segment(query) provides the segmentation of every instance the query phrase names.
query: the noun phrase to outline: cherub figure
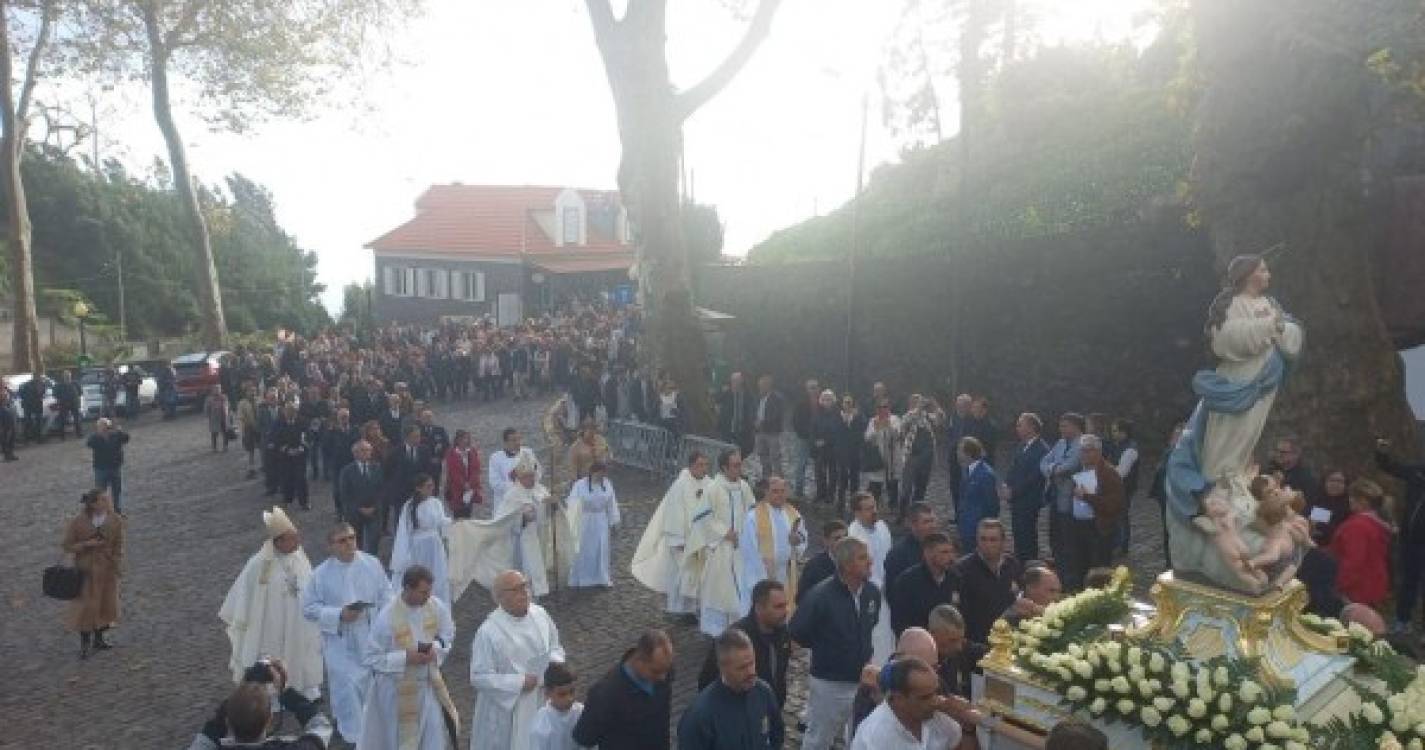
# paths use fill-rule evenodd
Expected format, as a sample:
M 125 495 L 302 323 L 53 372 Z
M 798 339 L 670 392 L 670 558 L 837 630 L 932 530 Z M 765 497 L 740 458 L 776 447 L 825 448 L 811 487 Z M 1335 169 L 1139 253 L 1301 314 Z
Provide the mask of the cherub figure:
M 1251 558 L 1250 565 L 1261 575 L 1266 575 L 1265 570 L 1271 570 L 1271 585 L 1282 586 L 1294 576 L 1301 559 L 1299 550 L 1311 545 L 1309 522 L 1298 513 L 1306 506 L 1302 493 L 1283 486 L 1276 478 L 1269 476 L 1258 476 L 1251 482 L 1250 489 L 1257 502 L 1257 511 L 1254 524 L 1264 537 L 1264 542 L 1257 555 Z
M 1248 549 L 1232 519 L 1228 488 L 1223 482 L 1206 495 L 1202 501 L 1202 514 L 1193 520 L 1201 527 L 1212 529 L 1208 534 L 1223 560 L 1244 586 L 1257 591 L 1267 584 L 1267 575 L 1253 566 Z

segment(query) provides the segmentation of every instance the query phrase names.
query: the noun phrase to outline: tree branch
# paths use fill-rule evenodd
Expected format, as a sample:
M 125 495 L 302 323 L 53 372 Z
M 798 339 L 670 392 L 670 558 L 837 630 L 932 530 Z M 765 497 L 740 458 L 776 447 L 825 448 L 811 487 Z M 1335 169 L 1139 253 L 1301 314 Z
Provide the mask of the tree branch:
M 55 10 L 56 0 L 44 0 L 41 7 L 41 23 L 28 59 L 19 99 L 16 109 L 16 121 L 20 143 L 23 145 L 28 122 L 28 113 L 38 79 L 40 61 L 48 44 Z
M 597 40 L 600 44 L 612 34 L 618 23 L 612 10 L 609 0 L 585 0 Z
M 773 17 L 781 4 L 781 0 L 760 0 L 758 7 L 743 37 L 728 57 L 704 79 L 678 96 L 675 105 L 675 115 L 680 122 L 685 120 L 699 108 L 725 88 L 746 64 L 769 33 Z
M 163 42 L 165 50 L 171 50 L 188 45 L 192 40 L 184 37 L 195 28 L 199 15 L 207 4 L 207 0 L 189 0 L 178 21 L 163 37 Z M 160 16 L 157 12 L 157 1 L 151 4 L 155 9 L 155 17 Z

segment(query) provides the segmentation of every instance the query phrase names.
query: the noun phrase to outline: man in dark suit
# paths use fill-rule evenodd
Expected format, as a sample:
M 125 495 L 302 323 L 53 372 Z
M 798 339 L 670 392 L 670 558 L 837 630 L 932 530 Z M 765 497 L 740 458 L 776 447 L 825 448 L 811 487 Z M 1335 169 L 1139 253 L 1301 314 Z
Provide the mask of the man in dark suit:
M 635 370 L 629 377 L 628 387 L 630 404 L 629 409 L 633 418 L 645 423 L 650 421 L 652 392 L 647 377 Z
M 290 505 L 295 499 L 304 510 L 310 510 L 306 473 L 307 451 L 307 431 L 298 416 L 298 407 L 290 402 L 282 407 L 281 416 L 273 427 L 269 445 L 276 459 L 284 504 Z
M 753 424 L 753 395 L 747 390 L 742 372 L 734 372 L 730 375 L 728 387 L 719 394 L 717 402 L 718 414 L 718 428 L 723 440 L 737 446 L 744 455 L 750 454 L 754 446 L 752 430 Z
M 383 514 L 383 526 L 387 529 L 391 529 L 390 518 L 394 512 L 398 512 L 402 505 L 410 496 L 414 488 L 414 481 L 417 475 L 425 472 L 430 462 L 429 452 L 422 444 L 421 428 L 417 425 L 411 425 L 405 429 L 403 442 L 392 444 L 386 459 L 385 476 L 388 484 Z
M 783 476 L 782 459 L 782 436 L 785 419 L 785 403 L 782 395 L 773 389 L 773 378 L 769 375 L 762 375 L 758 381 L 758 395 L 754 408 L 755 450 L 762 464 L 762 473 L 764 477 Z
M 787 672 L 791 648 L 791 639 L 787 632 L 788 600 L 784 585 L 777 581 L 768 579 L 755 584 L 752 593 L 752 612 L 729 626 L 743 631 L 752 643 L 755 655 L 757 676 L 771 685 L 779 707 L 785 704 L 787 685 Z M 700 691 L 719 678 L 715 649 L 710 645 L 698 679 L 698 687 Z
M 358 428 L 351 423 L 349 410 L 345 408 L 338 408 L 331 423 L 321 434 L 321 450 L 323 454 L 324 468 L 327 479 L 332 482 L 333 497 L 338 515 L 342 515 L 339 479 L 342 470 L 353 461 L 353 446 L 359 438 Z
M 401 411 L 401 400 L 398 394 L 390 394 L 386 399 L 386 404 L 381 410 L 378 417 L 381 429 L 388 441 L 393 444 L 401 444 L 408 421 L 408 416 Z
M 901 538 L 886 555 L 883 565 L 885 577 L 887 602 L 894 602 L 894 589 L 899 576 L 910 568 L 923 562 L 922 542 L 927 536 L 939 530 L 938 518 L 932 506 L 927 503 L 915 503 L 910 506 L 907 512 L 907 523 L 910 533 Z
M 958 576 L 954 569 L 954 545 L 946 534 L 937 531 L 927 535 L 921 545 L 923 550 L 922 561 L 901 573 L 897 578 L 893 589 L 894 597 L 890 601 L 892 629 L 897 636 L 908 627 L 926 627 L 931 609 L 940 604 L 958 604 L 960 587 Z
M 451 444 L 448 434 L 444 427 L 434 423 L 434 415 L 433 410 L 426 408 L 421 410 L 417 422 L 421 435 L 421 445 L 426 451 L 428 455 L 427 462 L 422 471 L 430 475 L 439 487 L 446 454 Z
M 364 440 L 358 440 L 351 449 L 354 460 L 343 467 L 337 478 L 337 495 L 340 500 L 340 511 L 345 519 L 355 528 L 363 551 L 375 555 L 379 546 L 382 520 L 381 513 L 384 488 L 384 474 L 381 466 L 372 461 L 372 446 Z
M 1038 532 L 1038 519 L 1043 503 L 1045 480 L 1040 464 L 1049 447 L 1041 438 L 1042 420 L 1036 414 L 1027 412 L 1019 416 L 1015 423 L 1015 431 L 1019 441 L 1009 470 L 1005 478 L 1012 515 L 1011 526 L 1014 539 L 1015 557 L 1022 562 L 1039 559 Z

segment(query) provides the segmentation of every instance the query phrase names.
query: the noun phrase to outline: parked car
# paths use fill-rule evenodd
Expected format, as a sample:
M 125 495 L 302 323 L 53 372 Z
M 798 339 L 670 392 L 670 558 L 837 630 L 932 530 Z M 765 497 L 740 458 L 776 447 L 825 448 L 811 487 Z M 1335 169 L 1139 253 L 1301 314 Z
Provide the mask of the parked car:
M 58 411 L 53 393 L 55 381 L 46 375 L 46 394 L 43 400 L 44 423 L 43 430 L 46 435 L 58 432 Z M 14 396 L 18 414 L 23 419 L 26 415 L 19 397 L 19 387 L 32 379 L 32 373 L 22 373 L 9 376 L 5 378 L 8 387 Z
M 89 368 L 82 371 L 79 378 L 83 394 L 81 412 L 85 420 L 97 419 L 101 415 L 103 401 L 102 386 L 105 368 Z M 139 390 L 139 410 L 154 407 L 157 397 L 157 382 L 151 373 L 146 368 L 138 367 L 143 376 Z M 130 414 L 126 391 L 121 384 L 116 395 L 116 413 L 125 416 Z M 114 369 L 121 378 L 135 365 L 118 365 Z
M 230 352 L 221 350 L 185 354 L 172 359 L 172 364 L 177 374 L 176 388 L 178 405 L 192 405 L 195 410 L 202 408 L 205 397 L 212 387 L 221 384 L 219 374 L 221 359 Z

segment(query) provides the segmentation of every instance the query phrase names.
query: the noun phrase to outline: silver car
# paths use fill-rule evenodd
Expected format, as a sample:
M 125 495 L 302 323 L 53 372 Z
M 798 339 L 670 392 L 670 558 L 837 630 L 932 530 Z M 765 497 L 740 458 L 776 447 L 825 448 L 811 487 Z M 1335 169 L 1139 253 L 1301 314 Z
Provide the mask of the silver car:
M 82 388 L 81 414 L 85 420 L 97 419 L 102 414 L 104 368 L 90 368 L 81 372 L 78 381 Z M 154 377 L 144 371 L 138 394 L 139 410 L 152 407 L 156 401 L 157 385 Z M 117 415 L 130 416 L 126 390 L 121 383 L 117 391 L 115 403 Z M 121 379 L 128 371 L 131 365 L 117 365 L 114 370 Z

